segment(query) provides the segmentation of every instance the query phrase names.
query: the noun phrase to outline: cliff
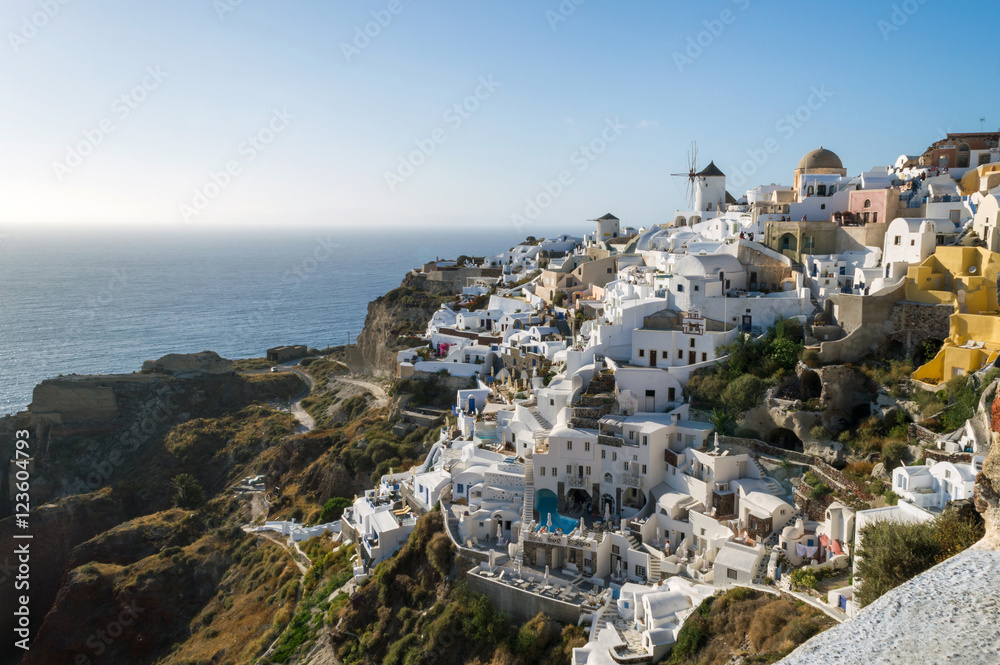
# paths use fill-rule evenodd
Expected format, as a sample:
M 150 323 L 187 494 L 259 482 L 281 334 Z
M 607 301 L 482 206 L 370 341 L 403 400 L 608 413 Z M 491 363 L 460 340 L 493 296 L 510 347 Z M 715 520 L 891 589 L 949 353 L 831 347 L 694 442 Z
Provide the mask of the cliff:
M 396 368 L 396 351 L 425 343 L 410 336 L 423 334 L 431 317 L 441 304 L 454 300 L 453 292 L 442 283 L 432 282 L 410 272 L 403 280 L 401 286 L 369 303 L 364 328 L 358 337 L 356 344 L 346 350 L 346 360 L 352 371 L 377 376 L 394 376 Z

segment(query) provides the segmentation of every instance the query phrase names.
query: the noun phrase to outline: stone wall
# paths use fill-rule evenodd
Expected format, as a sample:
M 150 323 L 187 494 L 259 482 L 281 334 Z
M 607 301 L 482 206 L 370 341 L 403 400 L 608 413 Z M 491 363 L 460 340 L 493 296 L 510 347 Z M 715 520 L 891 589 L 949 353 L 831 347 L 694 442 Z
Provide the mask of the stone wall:
M 108 386 L 80 380 L 51 379 L 44 381 L 35 387 L 32 402 L 29 408 L 33 417 L 48 416 L 57 422 L 70 421 L 104 421 L 114 418 L 118 413 L 118 406 L 113 389 Z
M 506 613 L 516 622 L 527 622 L 540 612 L 557 621 L 571 625 L 576 625 L 582 613 L 581 607 L 553 598 L 548 598 L 478 575 L 472 570 L 465 575 L 470 591 L 488 594 L 498 611 Z

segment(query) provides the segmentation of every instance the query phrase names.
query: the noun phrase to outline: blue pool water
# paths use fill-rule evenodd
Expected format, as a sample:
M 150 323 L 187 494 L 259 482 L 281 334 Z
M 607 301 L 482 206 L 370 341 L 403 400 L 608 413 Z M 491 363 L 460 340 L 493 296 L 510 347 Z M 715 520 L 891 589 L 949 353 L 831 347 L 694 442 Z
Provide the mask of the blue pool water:
M 557 505 L 557 498 L 552 492 L 540 492 L 536 504 L 536 508 L 539 513 L 540 528 L 548 525 L 548 516 L 551 514 L 553 533 L 557 528 L 561 528 L 565 534 L 570 533 L 579 526 L 579 521 L 559 514 L 556 509 Z

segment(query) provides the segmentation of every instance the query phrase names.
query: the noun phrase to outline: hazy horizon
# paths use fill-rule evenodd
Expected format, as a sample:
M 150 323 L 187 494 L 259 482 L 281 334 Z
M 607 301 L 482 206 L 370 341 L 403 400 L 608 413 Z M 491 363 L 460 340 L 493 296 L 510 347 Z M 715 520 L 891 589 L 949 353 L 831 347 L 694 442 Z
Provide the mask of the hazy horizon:
M 289 6 L 243 0 L 183 0 L 167 5 L 61 0 L 10 0 L 0 11 L 0 24 L 7 26 L 7 57 L 0 59 L 9 99 L 0 112 L 5 151 L 0 170 L 5 205 L 0 208 L 0 230 L 37 226 L 224 228 L 300 226 L 503 226 L 519 216 L 556 229 L 612 211 L 632 227 L 666 222 L 685 201 L 684 180 L 670 175 L 687 170 L 689 142 L 698 141 L 700 167 L 712 160 L 727 174 L 734 195 L 757 183 L 787 183 L 800 156 L 822 144 L 838 153 L 851 174 L 893 162 L 899 154 L 919 152 L 946 132 L 996 128 L 1000 117 L 986 117 L 1000 96 L 991 86 L 949 85 L 949 104 L 902 107 L 910 92 L 956 78 L 955 62 L 976 62 L 978 80 L 991 81 L 1000 64 L 981 55 L 991 22 L 971 20 L 943 55 L 924 56 L 951 16 L 978 16 L 978 3 L 842 2 L 811 12 L 749 0 L 672 4 L 641 1 L 622 8 L 591 0 L 427 5 L 405 0 L 380 0 L 334 5 L 311 0 Z

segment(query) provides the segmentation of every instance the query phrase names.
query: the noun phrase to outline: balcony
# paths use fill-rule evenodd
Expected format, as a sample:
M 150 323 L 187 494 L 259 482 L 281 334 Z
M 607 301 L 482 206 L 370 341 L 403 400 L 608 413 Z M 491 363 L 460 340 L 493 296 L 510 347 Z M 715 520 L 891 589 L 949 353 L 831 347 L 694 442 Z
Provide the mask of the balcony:
M 567 486 L 571 488 L 587 488 L 590 483 L 589 477 L 570 476 L 567 480 Z
M 632 487 L 637 488 L 641 487 L 642 482 L 642 478 L 640 476 L 636 476 L 629 474 L 622 474 L 620 477 L 620 484 L 627 487 Z

